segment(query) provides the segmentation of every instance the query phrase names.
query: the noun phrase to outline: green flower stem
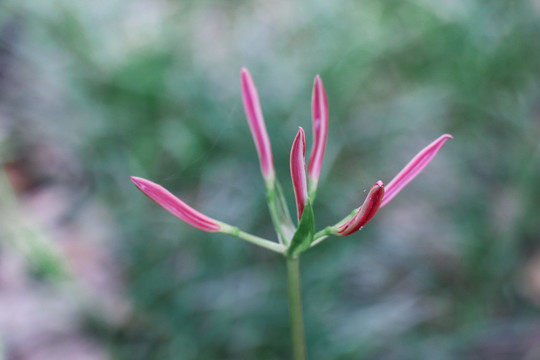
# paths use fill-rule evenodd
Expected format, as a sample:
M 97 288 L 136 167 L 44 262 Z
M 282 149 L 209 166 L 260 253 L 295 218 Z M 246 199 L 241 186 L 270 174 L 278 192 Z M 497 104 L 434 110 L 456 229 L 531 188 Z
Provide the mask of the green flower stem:
M 287 265 L 288 286 L 289 300 L 289 307 L 291 327 L 293 351 L 293 360 L 307 360 L 306 351 L 304 328 L 302 307 L 301 292 L 299 258 L 297 257 L 286 257 Z
M 283 245 L 267 240 L 245 232 L 240 230 L 230 235 L 236 236 L 242 239 L 257 245 L 278 253 L 283 254 L 286 249 Z
M 254 244 L 265 248 L 278 253 L 283 254 L 285 253 L 286 249 L 282 244 L 276 243 L 266 239 L 241 231 L 238 227 L 232 226 L 222 222 L 219 222 L 220 226 L 220 232 L 226 234 L 245 240 Z
M 310 246 L 310 247 L 314 247 L 315 246 L 326 239 L 327 237 L 328 239 L 328 235 L 324 235 L 326 236 L 323 236 L 314 241 L 313 242 Z
M 279 240 L 281 244 L 288 246 L 293 236 L 296 231 L 296 227 L 293 225 L 283 193 L 277 180 L 270 183 L 266 182 L 267 192 L 267 201 L 271 217 L 275 228 L 278 234 Z
M 282 226 L 277 205 L 276 193 L 273 187 L 267 190 L 267 199 L 270 215 L 275 228 L 278 234 L 278 237 L 281 243 L 287 245 L 287 238 L 282 228 Z
M 314 247 L 315 246 L 327 238 L 333 233 L 334 227 L 328 227 L 323 230 L 320 231 L 314 235 L 314 240 L 311 244 L 310 247 Z

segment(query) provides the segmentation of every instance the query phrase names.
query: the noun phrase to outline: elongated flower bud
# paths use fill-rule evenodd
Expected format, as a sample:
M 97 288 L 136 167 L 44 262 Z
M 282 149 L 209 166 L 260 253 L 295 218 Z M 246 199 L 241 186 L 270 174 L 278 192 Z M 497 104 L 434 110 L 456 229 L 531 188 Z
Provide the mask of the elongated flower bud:
M 131 179 L 138 189 L 155 202 L 169 212 L 192 226 L 204 231 L 211 232 L 216 232 L 221 231 L 222 224 L 219 222 L 200 213 L 189 206 L 176 197 L 167 190 L 161 186 L 148 180 L 141 178 L 132 176 Z
M 260 104 L 258 93 L 251 76 L 248 70 L 242 67 L 241 76 L 242 94 L 244 107 L 246 115 L 252 134 L 258 154 L 262 173 L 264 178 L 267 183 L 273 181 L 275 174 L 271 146 L 267 132 Z
M 411 181 L 425 168 L 443 146 L 446 141 L 453 138 L 451 134 L 444 134 L 423 149 L 386 185 L 385 194 L 381 207 L 384 207 Z
M 315 78 L 312 96 L 312 113 L 313 135 L 313 141 L 308 168 L 308 176 L 310 184 L 310 193 L 316 190 L 322 166 L 326 146 L 328 122 L 328 105 L 327 98 L 323 83 L 318 74 Z
M 368 223 L 373 217 L 379 209 L 385 193 L 384 185 L 381 180 L 376 182 L 369 192 L 362 206 L 350 220 L 338 227 L 337 234 L 343 236 L 351 234 L 357 231 Z
M 299 126 L 299 130 L 294 140 L 291 151 L 290 158 L 290 164 L 291 176 L 296 200 L 298 221 L 300 221 L 308 197 L 305 167 L 305 134 L 303 128 Z

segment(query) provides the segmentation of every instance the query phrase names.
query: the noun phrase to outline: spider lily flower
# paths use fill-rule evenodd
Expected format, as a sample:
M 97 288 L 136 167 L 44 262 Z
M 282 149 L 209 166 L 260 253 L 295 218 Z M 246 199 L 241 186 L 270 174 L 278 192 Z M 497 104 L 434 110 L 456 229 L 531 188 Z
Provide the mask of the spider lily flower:
M 385 187 L 380 180 L 373 186 L 364 203 L 361 207 L 357 209 L 353 216 L 349 216 L 336 225 L 329 228 L 327 234 L 348 235 L 361 229 L 375 215 L 378 210 L 386 205 L 411 181 L 424 169 L 435 156 L 442 147 L 446 141 L 453 138 L 450 134 L 444 134 L 431 143 L 419 152 Z
M 307 199 L 308 199 L 307 184 L 305 168 L 305 134 L 303 128 L 299 126 L 299 130 L 294 140 L 291 151 L 290 158 L 290 167 L 291 175 L 295 196 L 297 208 L 298 221 L 300 221 Z
M 322 166 L 323 159 L 325 151 L 327 137 L 328 119 L 328 105 L 326 93 L 323 83 L 319 75 L 315 77 L 312 96 L 312 114 L 313 136 L 313 142 L 308 167 L 309 189 L 310 195 L 314 196 L 318 183 Z
M 373 186 L 369 192 L 363 204 L 350 219 L 341 224 L 338 224 L 336 230 L 334 230 L 337 235 L 345 236 L 353 233 L 359 230 L 369 222 L 377 212 L 383 200 L 385 192 L 384 184 L 379 179 Z
M 290 240 L 295 231 L 295 228 L 290 217 L 288 209 L 279 184 L 275 178 L 275 173 L 271 145 L 267 132 L 257 91 L 250 73 L 247 69 L 242 68 L 241 73 L 241 79 L 242 95 L 244 107 L 249 126 L 252 134 L 260 162 L 261 170 L 264 179 L 267 192 L 267 200 L 273 223 L 278 235 L 280 243 L 285 244 Z
M 213 219 L 197 211 L 172 194 L 162 186 L 148 180 L 132 175 L 131 180 L 140 191 L 151 199 L 157 204 L 175 216 L 186 222 L 197 229 L 209 232 L 218 232 L 231 235 L 254 244 L 279 253 L 285 252 L 283 245 L 246 233 L 234 226 Z
M 131 179 L 137 188 L 152 200 L 169 212 L 192 226 L 201 230 L 209 232 L 217 232 L 221 231 L 224 224 L 207 216 L 202 214 L 189 206 L 161 186 L 151 181 L 138 177 L 132 176 Z
M 429 164 L 447 140 L 453 137 L 448 134 L 444 134 L 420 151 L 385 187 L 382 181 L 377 181 L 370 191 L 364 203 L 349 216 L 338 223 L 314 234 L 314 224 L 311 203 L 315 194 L 320 175 L 326 144 L 328 121 L 328 103 L 323 83 L 319 76 L 315 76 L 312 99 L 313 142 L 306 177 L 305 146 L 305 132 L 300 126 L 293 143 L 290 156 L 290 167 L 297 208 L 298 228 L 293 225 L 282 190 L 275 176 L 271 146 L 264 121 L 257 91 L 252 78 L 247 69 L 243 68 L 241 72 L 242 97 L 246 115 L 259 157 L 261 170 L 267 190 L 267 201 L 274 226 L 278 235 L 279 244 L 244 232 L 234 227 L 206 216 L 193 209 L 159 185 L 148 180 L 136 177 L 130 177 L 134 184 L 146 195 L 158 204 L 177 217 L 198 229 L 209 232 L 219 232 L 232 235 L 279 253 L 297 256 L 300 252 L 321 242 L 330 235 L 349 235 L 359 230 L 371 220 L 380 208 L 385 206 L 411 181 Z
M 451 134 L 444 134 L 435 140 L 419 152 L 386 186 L 384 198 L 380 206 L 384 207 L 411 181 L 425 168 L 443 146 L 446 141 L 453 138 Z
M 161 186 L 151 181 L 141 178 L 132 176 L 131 179 L 137 188 L 152 200 L 169 212 L 187 223 L 198 229 L 208 232 L 219 232 L 240 238 L 244 240 L 278 253 L 283 253 L 285 250 L 282 245 L 253 235 L 242 231 L 236 227 L 227 224 L 213 219 L 197 211 L 186 204 Z
M 246 68 L 242 68 L 241 73 L 242 96 L 244 108 L 248 122 L 255 144 L 260 162 L 261 169 L 263 177 L 267 186 L 270 187 L 274 180 L 275 175 L 271 145 L 267 132 L 257 90 L 255 86 L 251 75 Z

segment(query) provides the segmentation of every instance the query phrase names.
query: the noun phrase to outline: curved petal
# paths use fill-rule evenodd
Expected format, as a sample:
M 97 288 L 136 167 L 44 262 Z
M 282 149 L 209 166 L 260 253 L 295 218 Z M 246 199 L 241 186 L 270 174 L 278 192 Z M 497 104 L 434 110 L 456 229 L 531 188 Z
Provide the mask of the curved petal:
M 363 204 L 353 217 L 348 221 L 338 227 L 337 234 L 343 236 L 351 234 L 359 230 L 369 222 L 377 212 L 380 207 L 382 201 L 385 193 L 384 185 L 381 181 L 377 181 L 370 190 Z
M 299 130 L 294 140 L 291 151 L 290 158 L 290 164 L 291 176 L 296 200 L 298 220 L 300 221 L 308 196 L 307 189 L 307 185 L 305 167 L 305 134 L 303 129 L 299 126 Z
M 326 93 L 323 83 L 319 75 L 317 75 L 314 81 L 314 84 L 312 96 L 312 113 L 313 135 L 313 143 L 309 160 L 308 169 L 308 175 L 310 183 L 310 191 L 315 191 L 319 179 L 326 146 L 328 122 L 328 105 Z
M 446 141 L 453 138 L 451 134 L 444 134 L 423 149 L 387 184 L 384 198 L 380 207 L 384 207 L 411 181 L 425 168 L 443 146 Z
M 155 202 L 169 212 L 192 226 L 204 231 L 211 232 L 216 232 L 221 230 L 221 226 L 219 222 L 200 213 L 192 208 L 176 197 L 163 187 L 151 181 L 142 178 L 131 176 L 132 181 L 138 189 Z
M 267 132 L 260 104 L 258 93 L 248 69 L 242 68 L 241 75 L 242 93 L 243 103 L 246 115 L 259 157 L 262 174 L 266 181 L 273 180 L 275 175 L 273 163 L 273 159 L 270 141 Z

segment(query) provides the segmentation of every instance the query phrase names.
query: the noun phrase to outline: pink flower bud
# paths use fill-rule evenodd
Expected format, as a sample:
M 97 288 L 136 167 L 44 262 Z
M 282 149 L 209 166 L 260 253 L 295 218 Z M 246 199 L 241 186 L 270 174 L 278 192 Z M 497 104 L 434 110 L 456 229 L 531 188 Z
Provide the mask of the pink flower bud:
M 422 150 L 386 185 L 385 195 L 381 205 L 379 206 L 384 207 L 411 181 L 424 169 L 435 156 L 447 140 L 453 138 L 452 135 L 444 134 L 430 144 Z
M 221 226 L 219 222 L 202 214 L 190 207 L 161 186 L 148 180 L 141 178 L 132 176 L 131 179 L 138 189 L 155 202 L 169 212 L 192 226 L 204 231 L 211 232 L 216 232 L 221 230 Z
M 376 182 L 369 192 L 362 206 L 351 219 L 338 227 L 337 234 L 343 236 L 351 234 L 357 231 L 367 224 L 373 217 L 379 209 L 385 193 L 384 185 L 381 180 Z
M 312 113 L 313 135 L 313 143 L 308 168 L 308 175 L 310 182 L 310 191 L 314 191 L 316 189 L 320 174 L 326 146 L 328 122 L 328 105 L 327 98 L 323 83 L 318 74 L 315 78 L 312 96 Z
M 274 170 L 272 153 L 270 141 L 267 132 L 259 100 L 258 93 L 251 76 L 248 70 L 242 67 L 241 76 L 242 94 L 244 107 L 247 118 L 252 134 L 258 154 L 262 173 L 265 180 L 270 181 L 274 179 L 275 174 Z
M 291 176 L 296 200 L 298 221 L 300 221 L 308 196 L 307 189 L 307 185 L 305 167 L 305 134 L 303 129 L 299 126 L 299 130 L 294 140 L 291 151 L 290 158 L 290 164 Z

